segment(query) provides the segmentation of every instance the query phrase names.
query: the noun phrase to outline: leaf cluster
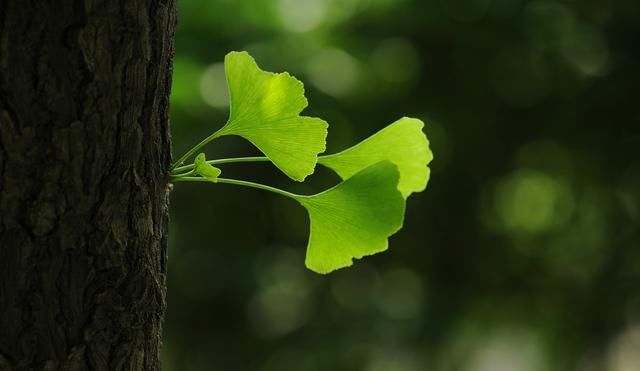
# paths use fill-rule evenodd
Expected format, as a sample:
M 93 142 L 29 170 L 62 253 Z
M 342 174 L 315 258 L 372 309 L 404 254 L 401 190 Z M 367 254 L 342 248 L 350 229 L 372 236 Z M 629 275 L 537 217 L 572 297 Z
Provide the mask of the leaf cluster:
M 225 70 L 230 96 L 230 114 L 227 123 L 179 158 L 171 167 L 171 180 L 175 182 L 194 181 L 232 184 L 263 189 L 294 199 L 307 210 L 310 218 L 310 233 L 305 262 L 308 268 L 319 273 L 326 273 L 351 265 L 354 258 L 359 258 L 386 250 L 388 246 L 388 238 L 402 227 L 406 200 L 410 194 L 426 189 L 430 174 L 428 165 L 433 158 L 426 135 L 422 132 L 423 122 L 418 119 L 403 117 L 358 144 L 335 154 L 321 155 L 325 150 L 328 124 L 322 119 L 300 115 L 308 104 L 302 83 L 287 73 L 272 73 L 261 70 L 251 56 L 245 52 L 230 52 L 225 58 Z M 249 161 L 269 161 L 290 178 L 300 182 L 313 173 L 317 164 L 330 168 L 340 176 L 343 181 L 328 190 L 312 195 L 300 195 L 258 183 L 220 177 L 222 170 L 213 165 Z M 183 164 L 213 139 L 229 135 L 241 136 L 258 148 L 265 156 L 210 160 L 206 160 L 204 153 L 197 154 L 192 164 Z

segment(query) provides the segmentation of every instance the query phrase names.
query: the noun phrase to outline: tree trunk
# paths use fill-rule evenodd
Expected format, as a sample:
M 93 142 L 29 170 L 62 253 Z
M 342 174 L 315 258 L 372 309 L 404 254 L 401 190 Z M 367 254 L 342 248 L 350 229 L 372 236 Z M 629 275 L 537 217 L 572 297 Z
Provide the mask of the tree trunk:
M 170 161 L 170 138 L 168 128 L 168 103 L 175 22 L 174 0 L 74 0 L 64 1 L 0 0 L 0 370 L 158 370 L 165 299 L 166 254 L 168 211 L 167 171 Z

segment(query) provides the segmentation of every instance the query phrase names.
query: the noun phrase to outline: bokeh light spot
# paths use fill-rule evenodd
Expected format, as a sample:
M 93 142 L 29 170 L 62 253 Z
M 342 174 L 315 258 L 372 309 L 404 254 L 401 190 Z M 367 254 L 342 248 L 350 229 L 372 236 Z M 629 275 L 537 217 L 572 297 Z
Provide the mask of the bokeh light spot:
M 568 33 L 572 32 L 575 26 L 576 20 L 573 11 L 566 6 L 555 1 L 542 0 L 530 2 L 523 11 L 523 26 L 527 35 L 532 45 L 539 48 L 546 49 L 556 49 L 561 48 Z
M 568 35 L 565 47 L 563 49 L 563 54 L 568 61 L 581 73 L 588 76 L 600 76 L 609 72 L 610 58 L 607 44 L 603 35 L 598 29 L 584 24 L 579 24 L 573 30 L 573 32 Z
M 607 361 L 607 371 L 640 371 L 640 325 L 637 324 L 626 329 L 611 345 L 608 352 Z
M 317 88 L 330 95 L 335 96 L 342 96 L 347 95 L 353 91 L 358 83 L 359 75 L 359 62 L 353 57 L 347 53 L 337 48 L 327 48 L 312 57 L 307 67 L 307 72 L 311 81 Z
M 515 331 L 503 330 L 490 335 L 483 339 L 479 339 L 475 349 L 467 363 L 466 371 L 541 371 L 548 370 L 549 367 L 539 343 L 535 337 L 523 331 Z
M 561 55 L 577 70 L 584 75 L 595 76 L 602 75 L 608 72 L 610 63 L 610 57 L 607 44 L 601 31 L 596 27 L 579 21 L 572 10 L 559 2 L 542 0 L 529 3 L 524 11 L 523 25 L 532 45 L 538 48 L 556 51 Z
M 293 250 L 285 249 L 278 252 L 273 252 L 273 256 L 268 260 L 262 260 L 258 268 L 258 283 L 261 287 L 249 305 L 248 312 L 249 318 L 257 334 L 267 338 L 274 338 L 288 333 L 301 326 L 307 319 L 309 315 L 309 307 L 308 302 L 310 294 L 310 287 L 296 254 Z
M 567 222 L 573 210 L 574 201 L 568 186 L 565 182 L 550 175 L 539 171 L 523 169 L 512 174 L 503 179 L 495 188 L 494 199 L 495 216 L 497 224 L 509 233 L 522 234 L 533 234 L 542 233 Z
M 307 0 L 303 1 L 297 0 L 277 0 L 277 8 L 283 25 L 287 30 L 295 32 L 306 32 L 314 29 L 321 25 L 326 18 L 327 10 L 326 0 Z
M 224 63 L 214 63 L 204 70 L 200 78 L 200 83 L 199 85 L 201 98 L 209 105 L 215 108 L 226 108 L 229 104 L 229 95 L 225 76 Z

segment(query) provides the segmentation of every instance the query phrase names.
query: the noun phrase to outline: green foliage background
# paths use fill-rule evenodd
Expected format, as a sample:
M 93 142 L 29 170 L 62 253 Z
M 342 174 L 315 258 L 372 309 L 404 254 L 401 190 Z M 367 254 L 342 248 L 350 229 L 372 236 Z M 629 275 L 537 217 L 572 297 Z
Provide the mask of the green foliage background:
M 308 225 L 307 213 L 293 201 L 262 192 L 219 184 L 178 184 L 172 194 L 167 318 L 162 362 L 167 370 L 421 371 L 425 370 L 632 371 L 640 365 L 640 107 L 640 5 L 637 1 L 401 0 L 180 0 L 171 120 L 175 154 L 181 153 L 225 123 L 228 111 L 222 59 L 229 50 L 248 50 L 266 71 L 288 71 L 304 82 L 311 106 L 304 113 L 329 121 L 328 154 L 348 147 L 404 115 L 422 118 L 435 155 L 428 190 L 409 198 L 404 229 L 390 239 L 390 250 L 357 262 L 354 266 L 323 277 L 303 268 Z M 294 184 L 269 164 L 225 165 L 224 175 L 261 182 L 309 195 L 338 182 L 337 176 L 322 168 L 304 184 Z M 240 138 L 220 138 L 206 149 L 208 158 L 259 154 Z

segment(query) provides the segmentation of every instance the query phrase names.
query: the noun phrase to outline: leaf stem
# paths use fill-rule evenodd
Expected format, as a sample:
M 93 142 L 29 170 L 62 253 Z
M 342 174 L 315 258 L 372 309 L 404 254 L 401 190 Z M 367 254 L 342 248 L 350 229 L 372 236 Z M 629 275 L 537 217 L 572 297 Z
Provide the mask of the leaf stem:
M 212 165 L 228 163 L 254 162 L 266 162 L 271 161 L 267 157 L 261 156 L 257 156 L 255 157 L 246 157 L 230 158 L 210 160 L 206 162 Z M 192 169 L 194 168 L 194 164 L 187 165 L 176 167 L 172 169 L 172 172 L 175 173 Z
M 204 139 L 198 144 L 192 148 L 171 165 L 170 170 L 172 173 L 180 165 L 185 161 L 192 156 L 199 150 L 207 144 L 213 140 L 225 134 L 223 131 L 225 129 L 226 125 L 223 127 Z
M 195 169 L 193 165 L 190 171 L 189 171 L 182 173 L 181 173 L 175 169 L 175 170 L 171 172 L 170 177 L 173 179 L 181 177 L 187 177 L 195 174 Z
M 306 196 L 296 194 L 263 184 L 240 180 L 225 178 L 218 178 L 217 181 L 219 183 L 223 183 L 237 185 L 259 189 L 268 191 L 274 193 L 297 200 Z M 183 182 L 187 181 L 200 182 L 212 182 L 206 178 L 200 177 L 181 177 L 173 179 L 174 182 Z

